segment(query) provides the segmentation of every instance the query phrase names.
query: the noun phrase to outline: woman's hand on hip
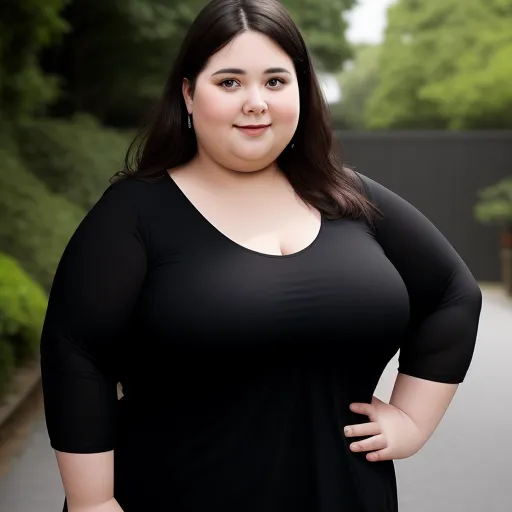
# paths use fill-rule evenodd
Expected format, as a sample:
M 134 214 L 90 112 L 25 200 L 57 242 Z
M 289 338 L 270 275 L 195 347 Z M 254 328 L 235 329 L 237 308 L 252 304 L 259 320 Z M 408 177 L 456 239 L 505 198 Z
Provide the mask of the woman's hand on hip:
M 357 414 L 369 416 L 370 422 L 362 424 L 348 425 L 343 429 L 347 438 L 355 437 L 372 436 L 366 439 L 357 441 L 349 445 L 352 452 L 367 452 L 366 459 L 372 462 L 407 458 L 417 453 L 426 442 L 424 436 L 410 417 L 401 410 L 392 405 L 388 404 L 373 396 L 371 403 L 354 403 L 350 404 L 351 411 Z

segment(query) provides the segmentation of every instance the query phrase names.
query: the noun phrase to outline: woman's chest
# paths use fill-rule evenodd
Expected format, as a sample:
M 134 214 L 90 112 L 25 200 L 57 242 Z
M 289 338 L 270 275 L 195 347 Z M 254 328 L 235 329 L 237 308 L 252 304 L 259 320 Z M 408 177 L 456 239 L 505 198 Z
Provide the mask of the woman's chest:
M 346 220 L 326 221 L 316 241 L 305 250 L 290 256 L 270 256 L 243 249 L 211 231 L 187 233 L 166 243 L 161 236 L 154 245 L 150 268 L 139 302 L 139 321 L 144 324 L 144 329 L 163 344 L 244 347 L 278 344 L 293 344 L 305 339 L 339 343 L 371 341 L 377 343 L 384 338 L 398 340 L 405 332 L 409 319 L 409 302 L 407 290 L 399 274 L 362 222 Z

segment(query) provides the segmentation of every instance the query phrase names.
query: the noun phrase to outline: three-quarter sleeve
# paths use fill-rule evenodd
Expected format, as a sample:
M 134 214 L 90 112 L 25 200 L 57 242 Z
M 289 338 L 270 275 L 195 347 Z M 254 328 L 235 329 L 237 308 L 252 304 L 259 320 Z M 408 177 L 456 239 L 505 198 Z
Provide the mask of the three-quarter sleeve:
M 377 219 L 375 230 L 376 239 L 401 276 L 408 291 L 410 302 L 410 321 L 407 335 L 400 347 L 398 372 L 419 378 L 444 383 L 461 383 L 467 374 L 474 352 L 482 303 L 482 295 L 478 285 L 465 263 L 442 234 L 427 218 L 408 202 L 382 185 L 364 176 L 359 175 L 370 197 L 383 215 Z
M 58 266 L 50 293 L 40 346 L 42 381 L 46 422 L 51 445 L 56 450 L 73 453 L 99 453 L 114 449 L 117 402 L 116 362 L 123 345 L 121 335 L 132 312 L 145 276 L 147 260 L 144 230 L 131 197 L 133 183 L 120 182 L 110 186 L 85 217 L 69 241 Z

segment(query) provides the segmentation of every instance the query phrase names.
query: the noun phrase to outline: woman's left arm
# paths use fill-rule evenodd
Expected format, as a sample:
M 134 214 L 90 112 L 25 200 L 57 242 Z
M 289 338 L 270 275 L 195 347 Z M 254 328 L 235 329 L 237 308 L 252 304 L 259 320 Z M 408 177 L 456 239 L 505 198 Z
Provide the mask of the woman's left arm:
M 361 177 L 371 197 L 383 214 L 383 218 L 378 218 L 375 231 L 375 238 L 403 280 L 408 292 L 410 305 L 410 319 L 408 331 L 400 346 L 399 372 L 417 378 L 445 384 L 459 384 L 463 382 L 470 365 L 475 347 L 482 302 L 481 290 L 466 264 L 453 247 L 434 225 L 421 212 L 395 193 L 367 177 Z
M 467 372 L 474 352 L 482 300 L 481 292 L 463 261 L 456 255 L 456 268 L 445 285 L 441 287 L 438 298 L 418 316 L 401 351 L 399 370 L 390 400 L 390 404 L 405 412 L 415 423 L 423 434 L 425 443 L 437 428 Z M 453 257 L 453 250 L 450 246 L 449 254 Z M 427 266 L 424 273 L 429 273 Z M 421 289 L 415 293 L 421 293 Z
M 380 449 L 383 458 L 403 458 L 419 450 L 432 434 L 442 419 L 459 385 L 464 380 L 474 353 L 483 296 L 478 285 L 465 263 L 446 239 L 428 219 L 408 202 L 380 184 L 359 174 L 368 194 L 383 214 L 376 222 L 375 238 L 404 281 L 410 298 L 410 320 L 408 332 L 400 346 L 398 374 L 389 404 L 385 404 L 374 397 L 372 404 L 359 404 L 351 407 L 353 411 L 370 416 L 375 429 L 351 426 L 349 435 L 367 435 L 379 431 L 376 437 L 357 443 L 360 449 Z M 394 455 L 392 447 L 383 448 L 383 443 L 389 444 L 389 438 L 400 439 L 395 431 L 402 427 L 410 438 L 410 448 L 396 446 Z M 379 423 L 386 428 L 377 428 Z
M 429 439 L 441 421 L 451 402 L 458 388 L 458 384 L 452 384 L 440 383 L 414 377 L 404 374 L 398 373 L 390 400 L 389 404 L 395 407 L 406 414 L 415 424 L 420 434 L 420 441 L 422 445 Z

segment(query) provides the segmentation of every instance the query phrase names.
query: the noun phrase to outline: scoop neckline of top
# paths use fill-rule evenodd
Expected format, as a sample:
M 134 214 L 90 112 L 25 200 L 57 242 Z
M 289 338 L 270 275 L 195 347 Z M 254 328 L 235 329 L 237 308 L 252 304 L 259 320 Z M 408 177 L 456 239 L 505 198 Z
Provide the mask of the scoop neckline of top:
M 314 239 L 304 248 L 296 252 L 282 255 L 270 254 L 257 251 L 244 246 L 230 238 L 211 223 L 199 210 L 192 202 L 171 176 L 167 169 L 165 172 L 166 177 L 166 181 L 170 182 L 175 189 L 184 201 L 199 218 L 205 224 L 215 233 L 231 245 L 241 250 L 260 257 L 276 259 L 287 259 L 301 256 L 310 250 L 317 244 L 324 229 L 325 220 L 321 210 L 320 213 L 320 224 L 319 229 Z

